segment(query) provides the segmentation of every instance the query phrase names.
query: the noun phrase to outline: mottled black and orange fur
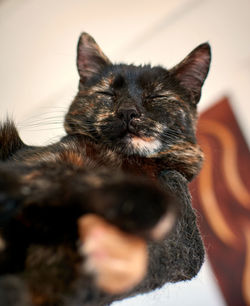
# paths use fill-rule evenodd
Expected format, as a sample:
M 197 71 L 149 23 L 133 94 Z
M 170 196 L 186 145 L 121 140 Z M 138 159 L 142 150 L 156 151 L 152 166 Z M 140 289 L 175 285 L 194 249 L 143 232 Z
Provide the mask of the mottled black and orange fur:
M 148 239 L 151 231 L 163 215 L 170 210 L 178 212 L 178 219 L 175 227 L 165 240 L 157 242 L 149 240 L 148 245 L 150 259 L 147 276 L 138 286 L 124 296 L 152 290 L 161 286 L 167 282 L 174 282 L 191 278 L 198 273 L 204 258 L 204 251 L 187 187 L 188 183 L 200 170 L 203 156 L 195 137 L 196 106 L 200 98 L 201 88 L 208 72 L 210 61 L 210 49 L 208 44 L 200 45 L 179 64 L 170 70 L 159 67 L 112 64 L 89 35 L 84 32 L 79 39 L 77 62 L 80 77 L 79 90 L 65 117 L 65 129 L 68 134 L 57 143 L 44 147 L 31 147 L 22 142 L 14 125 L 9 120 L 0 127 L 0 289 L 5 305 L 11 294 L 17 295 L 21 305 L 101 305 L 122 297 L 107 295 L 97 288 L 91 277 L 80 268 L 84 260 L 78 252 L 77 218 L 87 213 L 95 213 L 123 230 Z M 128 212 L 125 206 L 128 201 L 133 205 Z

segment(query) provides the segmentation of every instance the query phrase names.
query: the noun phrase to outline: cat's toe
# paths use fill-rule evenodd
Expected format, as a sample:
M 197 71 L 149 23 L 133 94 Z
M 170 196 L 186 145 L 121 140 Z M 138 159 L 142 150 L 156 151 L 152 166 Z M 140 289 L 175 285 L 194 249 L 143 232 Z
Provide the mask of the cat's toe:
M 129 290 L 140 282 L 146 274 L 147 266 L 147 249 L 145 241 L 143 239 L 124 233 L 116 227 L 108 223 L 103 219 L 95 215 L 85 215 L 78 220 L 78 224 L 80 240 L 80 251 L 86 259 L 83 267 L 84 271 L 93 274 L 95 278 L 97 286 L 102 290 L 111 294 L 116 294 L 123 293 Z
M 178 209 L 179 205 L 177 200 L 171 193 L 170 191 L 164 190 L 157 184 L 153 182 L 140 177 L 128 176 L 116 176 L 91 193 L 89 200 L 89 205 L 92 209 L 93 212 L 103 217 L 110 223 L 129 233 L 141 236 L 145 238 L 159 239 L 171 229 L 178 214 Z

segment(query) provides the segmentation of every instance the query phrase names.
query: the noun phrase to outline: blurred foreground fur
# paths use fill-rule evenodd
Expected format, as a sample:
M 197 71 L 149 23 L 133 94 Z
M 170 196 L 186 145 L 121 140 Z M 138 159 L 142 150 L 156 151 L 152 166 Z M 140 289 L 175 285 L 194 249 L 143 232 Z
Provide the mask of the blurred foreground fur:
M 201 44 L 180 63 L 170 70 L 159 67 L 112 64 L 89 34 L 83 33 L 78 42 L 77 65 L 80 77 L 79 90 L 65 117 L 66 136 L 56 143 L 45 147 L 32 147 L 23 143 L 13 123 L 7 120 L 0 129 L 0 305 L 103 305 L 117 299 L 158 288 L 167 282 L 173 282 L 190 279 L 197 274 L 203 262 L 204 252 L 187 185 L 200 170 L 203 157 L 195 138 L 196 106 L 200 98 L 202 85 L 207 75 L 210 63 L 210 48 L 208 44 Z M 121 263 L 116 270 L 115 262 Z M 131 252 L 138 255 L 131 258 Z M 123 284 L 126 277 L 129 283 Z M 130 267 L 131 273 L 125 268 Z

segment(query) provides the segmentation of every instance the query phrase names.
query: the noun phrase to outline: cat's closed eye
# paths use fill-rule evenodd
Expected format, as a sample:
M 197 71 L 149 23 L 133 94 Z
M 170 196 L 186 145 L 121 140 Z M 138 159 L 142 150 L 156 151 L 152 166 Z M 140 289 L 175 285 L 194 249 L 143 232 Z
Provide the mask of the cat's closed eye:
M 102 95 L 111 97 L 115 97 L 115 93 L 112 91 L 107 90 L 105 91 L 98 91 L 95 93 Z
M 166 100 L 167 96 L 165 95 L 160 95 L 156 94 L 154 95 L 149 95 L 144 98 L 144 100 L 146 103 L 155 102 L 161 101 L 161 100 L 165 98 Z
M 161 98 L 167 98 L 167 96 L 165 95 L 159 95 L 161 94 L 157 95 L 158 94 L 154 95 L 151 95 L 147 97 L 148 99 L 155 100 Z

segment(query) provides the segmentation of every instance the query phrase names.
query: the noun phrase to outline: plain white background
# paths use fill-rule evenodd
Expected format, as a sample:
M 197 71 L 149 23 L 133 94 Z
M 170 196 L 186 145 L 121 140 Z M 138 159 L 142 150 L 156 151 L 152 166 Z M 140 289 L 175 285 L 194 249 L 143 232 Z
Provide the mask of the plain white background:
M 250 82 L 250 0 L 148 0 L 142 1 L 90 0 L 0 0 L 0 120 L 8 114 L 16 120 L 23 138 L 29 144 L 44 144 L 52 142 L 63 135 L 62 121 L 64 113 L 76 93 L 78 77 L 75 65 L 76 45 L 79 34 L 83 31 L 89 32 L 96 40 L 111 60 L 138 64 L 151 63 L 172 67 L 200 43 L 209 41 L 212 47 L 213 59 L 210 73 L 203 90 L 203 95 L 199 105 L 199 111 L 204 110 L 225 95 L 231 97 L 232 105 L 247 141 L 250 145 L 250 127 L 249 118 L 250 106 L 248 94 Z M 175 306 L 184 305 L 192 305 L 223 306 L 224 302 L 207 262 L 201 272 L 194 281 L 171 285 L 167 285 L 162 289 L 149 294 L 120 302 L 115 305 Z

